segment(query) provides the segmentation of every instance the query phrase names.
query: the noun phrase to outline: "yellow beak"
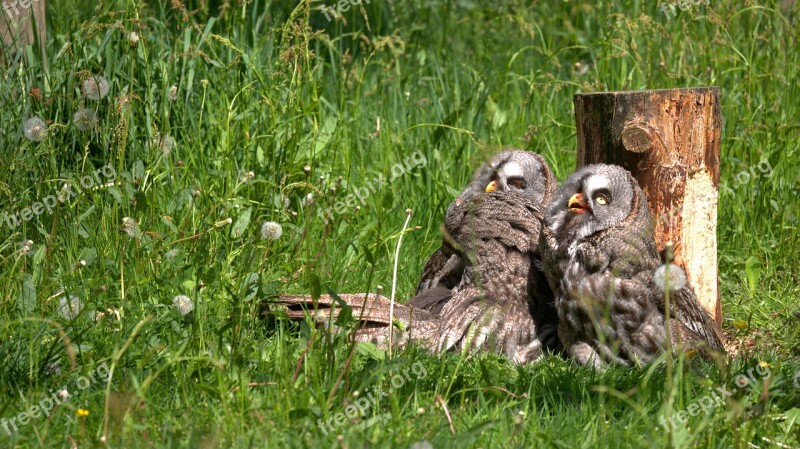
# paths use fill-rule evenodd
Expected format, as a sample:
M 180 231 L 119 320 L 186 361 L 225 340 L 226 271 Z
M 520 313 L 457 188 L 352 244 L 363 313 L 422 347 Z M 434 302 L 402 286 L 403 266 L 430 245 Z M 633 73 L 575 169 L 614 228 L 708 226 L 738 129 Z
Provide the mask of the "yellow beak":
M 581 193 L 577 193 L 571 197 L 568 203 L 568 207 L 571 211 L 580 213 L 584 211 L 584 210 L 588 210 L 588 204 L 584 197 Z
M 498 185 L 497 181 L 492 181 L 486 186 L 485 191 L 486 192 L 488 193 L 496 191 L 498 187 Z

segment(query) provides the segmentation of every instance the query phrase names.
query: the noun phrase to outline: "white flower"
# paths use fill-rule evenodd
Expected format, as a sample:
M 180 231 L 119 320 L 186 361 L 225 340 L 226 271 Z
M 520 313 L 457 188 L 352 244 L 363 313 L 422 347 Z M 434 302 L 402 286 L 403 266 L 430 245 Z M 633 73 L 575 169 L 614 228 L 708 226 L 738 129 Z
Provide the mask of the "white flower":
M 30 254 L 33 248 L 34 242 L 31 240 L 25 240 L 19 244 L 19 252 L 24 255 L 26 254 Z
M 97 126 L 99 122 L 97 117 L 95 113 L 91 110 L 86 108 L 79 108 L 73 116 L 73 122 L 78 129 L 82 131 L 85 131 L 93 129 Z
M 35 116 L 27 119 L 23 125 L 23 130 L 25 137 L 29 140 L 36 142 L 42 142 L 47 136 L 47 125 L 44 120 Z
M 275 222 L 268 221 L 263 224 L 261 228 L 261 234 L 264 239 L 269 240 L 275 240 L 279 239 L 282 235 L 282 229 L 281 225 Z
M 139 34 L 135 31 L 132 31 L 129 35 L 128 39 L 131 45 L 131 46 L 135 46 L 139 43 L 140 38 Z
M 178 91 L 178 87 L 174 85 L 170 87 L 170 88 L 168 96 L 170 101 L 174 101 L 177 99 Z
M 174 297 L 173 304 L 178 311 L 181 315 L 185 316 L 193 311 L 194 307 L 192 300 L 188 296 L 184 295 L 179 295 Z
M 78 297 L 73 295 L 68 297 L 65 295 L 60 297 L 59 302 L 59 312 L 64 318 L 68 320 L 72 320 L 76 318 L 80 313 L 83 307 L 82 303 Z
M 313 193 L 309 193 L 303 198 L 302 202 L 303 206 L 309 206 L 314 204 L 314 198 Z
M 82 84 L 82 91 L 85 97 L 91 100 L 97 101 L 108 95 L 109 91 L 109 83 L 102 75 L 94 75 L 85 79 Z
M 71 395 L 66 388 L 62 388 L 64 389 L 59 389 L 56 393 L 57 396 L 63 401 L 67 401 L 71 396 Z
M 240 182 L 243 183 L 247 183 L 251 180 L 255 178 L 255 175 L 253 171 L 244 171 L 240 176 Z

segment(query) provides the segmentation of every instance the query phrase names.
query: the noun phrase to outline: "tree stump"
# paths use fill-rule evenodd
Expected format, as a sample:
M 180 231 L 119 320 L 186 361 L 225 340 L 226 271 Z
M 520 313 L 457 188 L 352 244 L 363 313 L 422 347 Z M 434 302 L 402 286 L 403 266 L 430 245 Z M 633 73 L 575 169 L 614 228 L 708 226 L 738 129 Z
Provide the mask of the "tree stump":
M 629 170 L 646 194 L 653 217 L 655 238 L 659 251 L 663 251 L 668 242 L 674 243 L 674 263 L 683 268 L 701 304 L 720 326 L 721 316 L 718 288 L 717 238 L 716 228 L 719 181 L 720 129 L 719 87 L 577 94 L 574 98 L 578 147 L 578 167 L 594 163 L 617 164 Z
M 43 64 L 46 64 L 45 53 L 46 29 L 46 7 L 45 0 L 5 0 L 0 3 L 0 37 L 2 38 L 0 52 L 4 52 L 13 48 L 24 49 L 26 45 L 32 45 L 38 37 Z M 36 33 L 34 35 L 34 22 Z

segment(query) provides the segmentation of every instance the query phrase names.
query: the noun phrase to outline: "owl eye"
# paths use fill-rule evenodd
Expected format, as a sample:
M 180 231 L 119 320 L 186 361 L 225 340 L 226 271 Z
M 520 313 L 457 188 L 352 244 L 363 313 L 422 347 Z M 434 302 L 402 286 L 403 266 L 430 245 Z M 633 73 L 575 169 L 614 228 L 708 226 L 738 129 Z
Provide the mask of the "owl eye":
M 594 202 L 601 205 L 605 205 L 609 203 L 610 203 L 610 199 L 606 194 L 600 193 L 594 197 Z
M 525 180 L 521 178 L 510 178 L 508 181 L 509 186 L 513 187 L 520 190 L 524 190 L 527 186 L 527 184 Z

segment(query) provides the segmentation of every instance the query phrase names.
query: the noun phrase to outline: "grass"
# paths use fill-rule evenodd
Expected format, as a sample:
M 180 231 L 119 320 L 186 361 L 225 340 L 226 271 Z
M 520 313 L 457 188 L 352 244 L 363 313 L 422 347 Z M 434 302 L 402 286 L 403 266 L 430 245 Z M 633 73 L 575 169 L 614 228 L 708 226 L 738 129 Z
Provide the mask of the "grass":
M 411 447 L 585 447 L 800 447 L 799 328 L 800 84 L 798 8 L 793 1 L 756 3 L 713 0 L 667 18 L 657 5 L 633 0 L 589 3 L 469 0 L 369 2 L 328 23 L 317 1 L 145 3 L 119 1 L 48 4 L 47 65 L 36 52 L 0 55 L 0 148 L 5 169 L 0 172 L 0 213 L 15 214 L 72 184 L 77 193 L 71 200 L 0 231 L 0 418 L 13 419 L 66 387 L 72 398 L 9 433 L 0 426 L 2 447 Z M 561 181 L 575 168 L 574 95 L 578 92 L 704 86 L 721 86 L 723 125 L 718 237 L 724 327 L 741 352 L 720 363 L 682 360 L 669 380 L 662 362 L 643 369 L 614 368 L 600 374 L 556 357 L 520 368 L 497 356 L 429 355 L 412 347 L 390 359 L 372 347 L 351 347 L 344 335 L 258 316 L 260 302 L 280 292 L 360 292 L 391 288 L 394 249 L 409 208 L 414 211 L 400 254 L 397 297 L 410 298 L 425 259 L 437 247 L 444 211 L 477 164 L 509 145 L 543 153 Z M 82 97 L 79 86 L 90 73 L 108 78 L 111 93 L 98 102 Z M 390 179 L 393 168 L 400 175 L 352 207 L 335 204 L 381 175 Z M 21 124 L 34 115 L 48 121 L 48 137 L 39 143 L 25 139 Z M 94 110 L 100 123 L 82 132 L 71 122 L 79 106 Z M 261 226 L 266 220 L 280 223 L 284 233 L 276 240 L 262 239 Z M 191 298 L 194 311 L 183 317 L 172 304 L 178 294 Z M 668 431 L 660 418 L 681 415 L 688 420 Z M 89 188 L 80 188 L 80 178 L 105 167 Z M 80 313 L 73 317 L 64 298 L 72 296 Z M 363 416 L 350 406 L 369 397 Z M 135 46 L 128 39 L 134 30 L 141 38 Z M 749 373 L 744 389 L 733 385 Z

